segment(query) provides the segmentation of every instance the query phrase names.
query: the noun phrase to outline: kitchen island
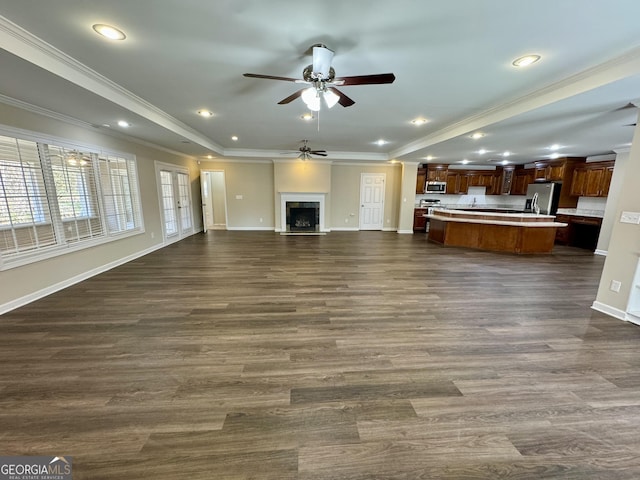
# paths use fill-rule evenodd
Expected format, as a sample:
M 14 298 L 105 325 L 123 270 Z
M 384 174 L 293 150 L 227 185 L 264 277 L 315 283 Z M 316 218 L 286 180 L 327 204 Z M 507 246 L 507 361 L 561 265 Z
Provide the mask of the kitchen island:
M 433 242 L 448 246 L 465 247 L 493 251 L 515 253 L 550 253 L 553 248 L 557 228 L 565 228 L 568 224 L 555 222 L 555 215 L 539 215 L 531 213 L 513 213 L 483 212 L 464 210 L 433 209 L 431 214 L 426 215 L 430 223 L 428 239 Z

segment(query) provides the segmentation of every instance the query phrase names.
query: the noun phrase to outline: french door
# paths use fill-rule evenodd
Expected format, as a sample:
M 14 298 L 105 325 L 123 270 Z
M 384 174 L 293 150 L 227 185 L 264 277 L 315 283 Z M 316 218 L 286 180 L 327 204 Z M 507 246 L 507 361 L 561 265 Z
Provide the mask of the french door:
M 186 169 L 168 164 L 162 164 L 157 161 L 156 166 L 158 181 L 160 203 L 163 225 L 163 235 L 166 243 L 177 241 L 193 233 L 194 229 L 193 220 L 193 211 L 191 197 L 190 180 L 188 172 Z

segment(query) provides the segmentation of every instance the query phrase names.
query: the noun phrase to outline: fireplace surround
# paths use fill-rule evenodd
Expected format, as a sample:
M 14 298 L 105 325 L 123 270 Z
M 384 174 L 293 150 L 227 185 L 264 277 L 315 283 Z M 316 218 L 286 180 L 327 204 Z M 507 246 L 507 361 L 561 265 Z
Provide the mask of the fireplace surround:
M 326 194 L 322 193 L 280 193 L 281 205 L 280 234 L 321 234 L 326 232 L 325 227 L 325 200 Z

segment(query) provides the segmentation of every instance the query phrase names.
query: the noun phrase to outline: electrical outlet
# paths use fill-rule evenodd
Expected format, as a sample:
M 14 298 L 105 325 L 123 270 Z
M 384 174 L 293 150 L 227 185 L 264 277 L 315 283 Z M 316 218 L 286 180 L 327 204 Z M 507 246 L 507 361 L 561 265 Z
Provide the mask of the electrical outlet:
M 260 224 L 261 223 L 263 223 L 263 219 L 261 216 L 259 219 Z
M 623 223 L 636 224 L 640 224 L 640 213 L 638 212 L 627 212 L 623 211 L 621 215 L 620 222 Z
M 345 218 L 345 223 L 348 223 L 349 221 L 349 219 L 347 218 Z
M 241 200 L 243 199 L 243 195 L 239 194 L 241 195 L 235 195 L 235 199 L 237 200 Z
M 151 235 L 151 239 L 154 239 L 155 237 L 155 232 L 151 232 L 150 237 Z
M 610 286 L 610 290 L 619 294 L 621 286 L 621 282 L 616 280 L 612 280 Z

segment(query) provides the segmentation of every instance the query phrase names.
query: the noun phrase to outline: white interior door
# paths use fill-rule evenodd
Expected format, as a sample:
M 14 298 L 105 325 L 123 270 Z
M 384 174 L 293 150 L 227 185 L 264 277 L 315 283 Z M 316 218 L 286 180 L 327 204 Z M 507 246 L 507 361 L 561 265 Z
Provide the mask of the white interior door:
M 360 199 L 361 203 L 360 214 L 360 230 L 383 230 L 384 208 L 385 182 L 386 174 L 375 174 L 361 173 Z
M 209 172 L 200 171 L 202 209 L 203 219 L 203 231 L 206 233 L 213 225 L 213 209 L 211 197 L 211 188 L 209 178 Z
M 206 171 L 202 170 L 200 174 L 201 180 L 201 190 L 204 230 L 215 229 L 224 230 L 227 226 L 227 212 L 226 199 L 225 176 L 224 171 Z
M 171 242 L 179 240 L 193 233 L 194 228 L 193 221 L 193 211 L 191 197 L 190 181 L 188 171 L 179 167 L 166 164 L 156 163 L 160 203 L 163 223 L 163 233 L 165 242 Z

